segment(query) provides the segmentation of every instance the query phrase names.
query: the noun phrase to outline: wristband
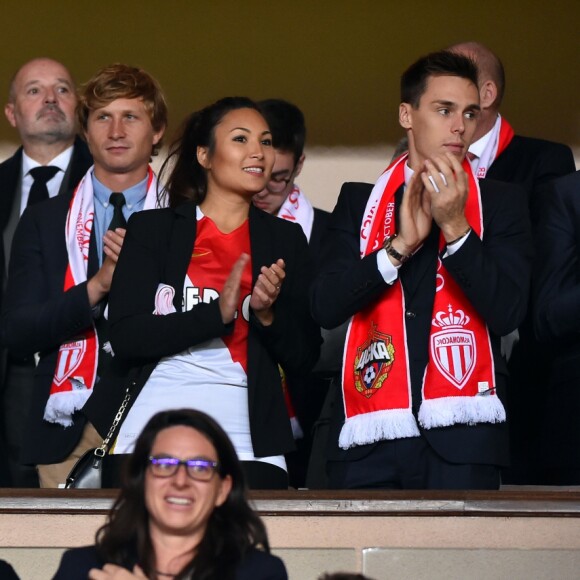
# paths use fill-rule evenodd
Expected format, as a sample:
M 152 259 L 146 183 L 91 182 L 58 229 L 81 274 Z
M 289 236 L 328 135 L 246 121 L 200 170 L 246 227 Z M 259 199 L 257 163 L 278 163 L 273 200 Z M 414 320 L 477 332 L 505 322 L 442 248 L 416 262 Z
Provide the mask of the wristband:
M 457 238 L 449 242 L 446 242 L 447 247 L 456 243 L 462 239 L 470 233 L 472 229 L 470 226 L 464 233 Z

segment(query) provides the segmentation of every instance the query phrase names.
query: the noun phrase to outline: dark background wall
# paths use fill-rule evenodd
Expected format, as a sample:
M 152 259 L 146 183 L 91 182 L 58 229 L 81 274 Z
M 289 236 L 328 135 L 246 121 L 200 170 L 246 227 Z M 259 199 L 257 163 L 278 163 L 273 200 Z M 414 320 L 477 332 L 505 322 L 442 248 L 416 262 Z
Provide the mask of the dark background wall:
M 1 0 L 0 99 L 5 102 L 11 76 L 22 63 L 36 56 L 50 56 L 67 64 L 78 83 L 87 80 L 100 66 L 119 61 L 142 66 L 160 80 L 169 100 L 172 133 L 186 114 L 220 97 L 243 93 L 255 98 L 284 97 L 302 106 L 307 118 L 310 145 L 361 145 L 395 141 L 402 135 L 397 123 L 398 81 L 401 71 L 421 54 L 464 40 L 479 40 L 494 49 L 504 61 L 509 82 L 503 112 L 519 133 L 562 141 L 574 146 L 580 145 L 580 109 L 578 99 L 580 84 L 579 40 L 580 0 L 563 0 L 515 2 L 494 0 L 466 1 L 385 0 L 285 1 L 167 0 L 161 3 L 144 0 L 59 1 Z M 0 122 L 0 140 L 17 140 L 17 136 L 5 120 Z

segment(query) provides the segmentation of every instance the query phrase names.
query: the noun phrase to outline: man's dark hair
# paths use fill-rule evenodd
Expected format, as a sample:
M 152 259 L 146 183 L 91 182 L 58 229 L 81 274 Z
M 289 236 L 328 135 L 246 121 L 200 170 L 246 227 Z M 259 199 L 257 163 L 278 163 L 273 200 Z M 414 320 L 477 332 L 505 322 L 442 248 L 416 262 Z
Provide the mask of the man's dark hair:
M 467 57 L 447 50 L 430 53 L 420 58 L 405 71 L 401 77 L 401 102 L 411 104 L 413 108 L 418 108 L 420 99 L 426 90 L 428 78 L 435 76 L 451 76 L 463 78 L 469 80 L 478 88 L 478 76 L 477 67 L 473 60 Z
M 259 108 L 267 123 L 272 133 L 273 143 L 274 148 L 286 152 L 293 153 L 295 165 L 302 155 L 305 143 L 306 135 L 305 119 L 301 110 L 293 104 L 287 101 L 279 99 L 269 99 L 258 102 Z

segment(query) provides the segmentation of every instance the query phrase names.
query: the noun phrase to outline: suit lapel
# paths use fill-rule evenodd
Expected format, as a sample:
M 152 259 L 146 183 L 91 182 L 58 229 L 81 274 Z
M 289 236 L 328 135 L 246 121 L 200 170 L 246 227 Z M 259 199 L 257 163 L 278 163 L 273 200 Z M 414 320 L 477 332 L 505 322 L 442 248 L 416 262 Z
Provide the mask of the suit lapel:
M 173 302 L 177 311 L 181 311 L 183 294 L 183 287 L 186 274 L 190 263 L 195 241 L 197 225 L 196 214 L 196 205 L 192 203 L 187 203 L 176 208 L 175 212 L 176 216 L 174 221 L 169 243 L 168 254 L 167 252 L 168 260 L 165 267 L 165 283 L 171 285 L 175 290 L 175 296 Z
M 258 209 L 251 205 L 249 215 L 250 244 L 252 261 L 252 288 L 255 283 L 259 275 L 262 266 L 269 266 L 276 261 L 277 257 L 274 257 L 272 253 L 272 241 L 265 221 L 269 218 L 268 214 Z
M 252 273 L 252 289 L 256 282 L 262 266 L 270 266 L 280 256 L 274 256 L 273 240 L 267 223 L 272 217 L 251 205 L 249 213 L 249 220 Z M 257 379 L 255 375 L 255 369 L 262 368 L 262 350 L 254 325 L 250 323 L 248 338 L 248 397 L 250 413 L 255 408 L 256 388 Z
M 67 194 L 71 194 L 74 189 L 91 166 L 92 160 L 87 145 L 77 136 L 74 143 L 72 156 L 66 172 L 63 178 L 58 195 Z
M 22 167 L 22 147 L 20 147 L 12 158 L 5 161 L 2 167 L 0 175 L 0 226 L 2 230 L 6 227 L 13 205 L 17 197 L 20 198 L 19 184 Z

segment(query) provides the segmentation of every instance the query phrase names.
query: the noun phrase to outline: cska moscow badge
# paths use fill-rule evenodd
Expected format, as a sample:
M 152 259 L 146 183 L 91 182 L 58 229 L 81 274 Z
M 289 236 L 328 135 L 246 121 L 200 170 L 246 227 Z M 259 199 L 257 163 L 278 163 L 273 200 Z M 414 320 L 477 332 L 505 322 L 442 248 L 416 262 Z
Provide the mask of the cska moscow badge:
M 369 398 L 383 386 L 384 381 L 388 378 L 388 374 L 394 361 L 395 348 L 392 343 L 392 336 L 378 332 L 375 324 L 372 323 L 368 338 L 362 345 L 358 347 L 354 362 L 354 381 L 356 390 L 362 395 Z

